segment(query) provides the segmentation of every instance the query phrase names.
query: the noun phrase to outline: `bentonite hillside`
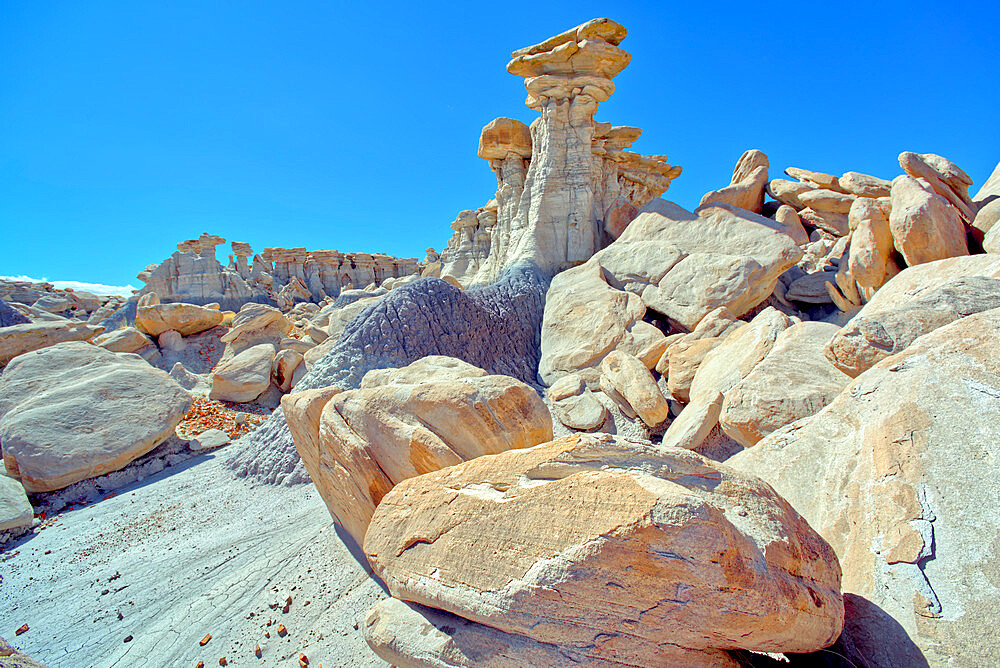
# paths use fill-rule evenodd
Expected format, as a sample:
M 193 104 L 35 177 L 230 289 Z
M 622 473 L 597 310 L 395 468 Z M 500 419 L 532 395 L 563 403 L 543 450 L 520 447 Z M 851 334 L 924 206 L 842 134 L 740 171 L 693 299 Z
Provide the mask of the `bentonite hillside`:
M 942 155 L 901 152 L 898 175 L 832 174 L 789 166 L 779 178 L 761 149 L 739 155 L 729 183 L 705 194 L 693 212 L 663 198 L 682 168 L 629 150 L 641 129 L 594 120 L 629 60 L 623 25 L 597 18 L 513 53 L 507 72 L 525 79 L 532 124 L 500 117 L 483 127 L 477 151 L 496 175 L 497 189 L 485 206 L 458 212 L 445 247 L 418 259 L 300 248 L 258 248 L 233 240 L 227 265 L 215 259 L 222 238 L 206 233 L 138 273 L 145 285 L 134 297 L 109 299 L 35 283 L 0 282 L 0 564 L 0 665 L 5 666 L 592 666 L 980 666 L 1000 664 L 1000 540 L 1000 169 L 973 178 Z

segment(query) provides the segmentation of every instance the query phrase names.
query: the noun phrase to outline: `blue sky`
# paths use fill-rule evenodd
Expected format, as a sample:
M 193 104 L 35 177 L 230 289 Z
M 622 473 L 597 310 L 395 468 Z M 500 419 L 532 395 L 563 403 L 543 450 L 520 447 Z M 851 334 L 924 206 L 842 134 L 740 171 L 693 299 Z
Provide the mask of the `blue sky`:
M 0 274 L 137 286 L 136 273 L 172 253 L 177 242 L 207 231 L 260 248 L 277 246 L 384 252 L 422 258 L 425 247 L 443 247 L 457 211 L 480 206 L 492 197 L 496 179 L 476 151 L 479 129 L 496 116 L 511 116 L 529 123 L 535 114 L 524 106 L 523 79 L 504 72 L 510 52 L 594 17 L 607 15 L 629 28 L 622 47 L 634 54 L 631 65 L 616 79 L 617 91 L 598 111 L 598 120 L 644 128 L 635 150 L 666 155 L 685 170 L 664 197 L 693 208 L 705 191 L 727 184 L 734 162 L 746 148 L 760 148 L 770 156 L 772 179 L 789 165 L 838 174 L 852 169 L 891 179 L 900 172 L 895 156 L 903 150 L 942 153 L 982 183 L 1000 158 L 1000 76 L 995 33 L 1000 14 L 998 2 L 827 4 L 803 3 L 517 3 L 143 2 L 0 1 Z

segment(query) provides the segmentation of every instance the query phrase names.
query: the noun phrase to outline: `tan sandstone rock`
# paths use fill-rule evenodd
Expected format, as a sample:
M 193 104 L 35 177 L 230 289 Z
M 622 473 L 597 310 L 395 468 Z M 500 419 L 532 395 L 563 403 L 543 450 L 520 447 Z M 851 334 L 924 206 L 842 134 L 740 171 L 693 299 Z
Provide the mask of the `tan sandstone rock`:
M 936 154 L 918 154 L 911 152 L 904 152 L 899 155 L 899 163 L 905 173 L 915 179 L 922 179 L 929 183 L 933 190 L 955 208 L 965 222 L 971 222 L 974 217 L 971 200 L 968 193 L 972 180 L 967 174 L 951 161 Z
M 994 309 L 959 319 L 919 338 L 899 354 L 886 358 L 856 378 L 823 412 L 778 431 L 726 462 L 734 467 L 767 480 L 836 550 L 843 568 L 843 588 L 851 604 L 838 651 L 858 665 L 992 665 L 999 659 L 1000 636 L 995 598 L 1000 563 L 995 549 L 998 461 L 982 449 L 1000 438 L 1000 310 Z
M 745 447 L 752 447 L 763 437 L 788 424 L 816 413 L 832 401 L 851 380 L 849 376 L 836 368 L 824 357 L 824 346 L 838 330 L 837 325 L 821 322 L 802 322 L 791 326 L 780 333 L 772 349 L 754 369 L 727 392 L 720 411 L 719 421 L 725 433 Z
M 270 385 L 272 374 L 272 365 L 276 352 L 275 345 L 268 343 L 262 343 L 250 347 L 222 362 L 214 369 L 210 399 L 241 403 L 253 401 L 259 397 Z
M 220 311 L 192 304 L 180 303 L 171 303 L 138 307 L 136 317 L 136 327 L 151 336 L 156 337 L 168 330 L 176 330 L 183 336 L 188 336 L 205 331 L 220 324 L 223 318 Z
M 775 213 L 775 221 L 782 226 L 781 231 L 787 234 L 794 240 L 797 245 L 802 246 L 809 242 L 809 236 L 802 224 L 800 217 L 794 208 L 783 203 Z
M 552 421 L 546 406 L 531 387 L 511 377 L 490 375 L 483 370 L 451 357 L 429 356 L 400 369 L 377 370 L 366 374 L 362 388 L 341 393 L 312 391 L 300 398 L 296 392 L 283 398 L 282 405 L 299 452 L 335 520 L 360 543 L 376 505 L 391 487 L 406 479 L 487 454 L 534 445 L 552 438 Z
M 740 158 L 735 166 L 730 185 L 724 188 L 706 193 L 700 201 L 700 207 L 714 202 L 723 203 L 742 208 L 760 214 L 763 206 L 765 189 L 768 184 L 768 157 L 761 151 L 754 149 L 745 152 Z
M 890 199 L 886 198 L 875 199 L 866 197 L 859 197 L 852 206 L 849 215 L 849 222 L 852 232 L 848 260 L 850 272 L 860 287 L 878 289 L 888 277 L 892 261 L 893 239 L 889 224 Z
M 769 487 L 688 451 L 662 449 L 600 433 L 563 438 L 537 447 L 485 457 L 403 482 L 381 500 L 363 545 L 373 567 L 395 597 L 443 609 L 473 621 L 539 641 L 592 652 L 598 657 L 644 665 L 659 663 L 649 644 L 667 651 L 746 648 L 761 651 L 811 651 L 832 643 L 840 632 L 843 610 L 839 592 L 839 568 L 828 546 Z
M 899 176 L 893 182 L 891 194 L 891 210 L 889 221 L 896 249 L 901 253 L 909 266 L 955 256 L 968 254 L 965 228 L 958 211 L 930 187 L 909 176 Z
M 6 531 L 30 527 L 34 518 L 34 512 L 21 483 L 17 480 L 6 475 L 0 474 L 0 531 Z
M 151 339 L 134 327 L 127 327 L 96 336 L 92 339 L 92 343 L 112 352 L 121 352 L 130 353 L 137 352 L 153 344 Z

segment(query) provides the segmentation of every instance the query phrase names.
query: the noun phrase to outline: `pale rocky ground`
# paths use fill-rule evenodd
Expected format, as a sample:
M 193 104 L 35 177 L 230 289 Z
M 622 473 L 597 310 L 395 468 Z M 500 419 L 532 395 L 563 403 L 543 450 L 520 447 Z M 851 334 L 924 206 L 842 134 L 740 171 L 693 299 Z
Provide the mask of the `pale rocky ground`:
M 342 543 L 314 486 L 254 486 L 235 478 L 216 456 L 202 455 L 116 490 L 110 499 L 90 481 L 65 490 L 60 496 L 73 498 L 83 492 L 91 501 L 60 514 L 55 522 L 31 537 L 3 545 L 0 593 L 0 632 L 21 650 L 54 668 L 89 666 L 194 666 L 200 659 L 213 666 L 225 655 L 231 665 L 287 666 L 302 652 L 314 666 L 385 666 L 369 649 L 357 628 L 371 606 L 386 595 Z M 31 630 L 14 638 L 14 630 L 27 622 Z M 280 610 L 288 596 L 293 596 L 288 614 Z M 283 639 L 276 634 L 279 622 L 289 631 Z M 198 643 L 209 632 L 213 639 L 203 648 Z M 259 660 L 252 653 L 257 642 L 263 650 Z

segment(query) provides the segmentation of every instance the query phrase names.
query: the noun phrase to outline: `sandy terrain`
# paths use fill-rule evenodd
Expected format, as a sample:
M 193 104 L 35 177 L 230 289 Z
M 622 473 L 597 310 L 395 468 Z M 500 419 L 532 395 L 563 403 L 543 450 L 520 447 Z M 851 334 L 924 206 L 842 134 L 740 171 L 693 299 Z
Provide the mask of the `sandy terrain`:
M 385 666 L 368 648 L 357 628 L 370 605 L 385 595 L 341 542 L 325 506 L 312 485 L 253 486 L 236 477 L 212 454 L 188 458 L 177 443 L 171 454 L 136 463 L 139 467 L 78 484 L 54 494 L 33 499 L 47 514 L 44 528 L 0 546 L 0 635 L 53 668 L 132 666 L 216 666 L 224 655 L 230 665 L 296 666 L 299 652 L 307 655 L 311 666 Z M 30 630 L 15 638 L 14 631 L 24 623 Z M 281 611 L 288 596 L 293 597 L 287 613 Z M 288 634 L 279 638 L 278 624 L 285 625 Z M 112 496 L 106 490 L 127 480 Z M 208 633 L 213 637 L 204 647 L 198 644 Z M 138 475 L 149 476 L 137 483 L 127 479 Z M 262 650 L 260 659 L 253 654 L 257 642 Z

